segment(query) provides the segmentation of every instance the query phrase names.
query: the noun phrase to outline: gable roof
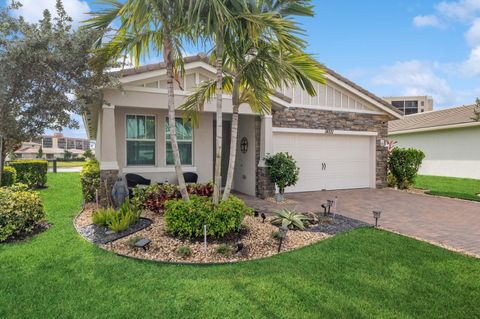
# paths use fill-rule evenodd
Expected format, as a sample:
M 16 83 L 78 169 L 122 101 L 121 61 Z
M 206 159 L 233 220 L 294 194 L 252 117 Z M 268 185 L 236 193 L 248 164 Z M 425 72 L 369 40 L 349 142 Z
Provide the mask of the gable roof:
M 468 105 L 466 106 L 462 106 L 446 109 L 415 114 L 406 116 L 402 119 L 389 122 L 389 134 L 396 134 L 411 133 L 419 131 L 427 131 L 452 128 L 457 127 L 480 125 L 480 122 L 473 120 L 475 105 Z
M 388 113 L 392 113 L 397 117 L 404 114 L 403 113 L 386 101 L 360 86 L 346 78 L 329 68 L 325 67 L 324 68 L 327 74 L 340 81 L 363 94 L 377 103 L 380 104 L 381 108 L 386 109 Z M 125 77 L 133 75 L 136 75 L 148 72 L 161 70 L 166 68 L 164 61 L 159 63 L 150 64 L 134 68 L 123 69 L 123 70 L 117 72 L 121 77 Z M 210 60 L 203 54 L 199 54 L 192 56 L 184 57 L 184 63 L 203 62 L 212 66 L 213 66 Z M 274 96 L 288 103 L 292 102 L 291 98 L 275 91 Z

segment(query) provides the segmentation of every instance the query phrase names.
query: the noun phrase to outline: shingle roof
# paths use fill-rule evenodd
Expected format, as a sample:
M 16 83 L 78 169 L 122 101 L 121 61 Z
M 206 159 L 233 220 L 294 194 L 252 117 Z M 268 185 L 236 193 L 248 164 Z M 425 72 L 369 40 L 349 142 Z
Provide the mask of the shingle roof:
M 325 71 L 332 76 L 354 88 L 359 91 L 386 107 L 403 116 L 403 113 L 386 101 L 339 74 L 331 69 L 325 67 Z M 124 69 L 118 72 L 122 76 L 128 76 L 153 71 L 160 70 L 165 68 L 165 63 L 161 62 L 161 63 L 150 64 L 142 66 L 135 68 Z M 210 64 L 212 62 L 203 54 L 197 54 L 197 55 L 185 57 L 184 59 L 184 63 L 190 63 L 200 61 Z M 275 96 L 287 102 L 287 103 L 291 103 L 292 99 L 284 95 L 279 92 L 275 92 Z
M 475 105 L 468 105 L 466 106 L 462 106 L 446 109 L 415 114 L 406 116 L 402 119 L 389 122 L 389 131 L 390 133 L 402 131 L 406 131 L 419 129 L 436 128 L 453 125 L 476 122 L 473 120 Z

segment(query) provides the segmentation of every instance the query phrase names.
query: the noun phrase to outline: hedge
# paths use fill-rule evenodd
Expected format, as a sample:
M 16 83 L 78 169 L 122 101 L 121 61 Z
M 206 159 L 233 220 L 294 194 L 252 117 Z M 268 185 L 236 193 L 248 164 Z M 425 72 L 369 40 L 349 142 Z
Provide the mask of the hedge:
M 388 162 L 389 169 L 394 179 L 394 182 L 399 189 L 404 189 L 409 187 L 412 185 L 424 158 L 425 158 L 425 154 L 420 150 L 409 148 L 410 149 L 398 148 L 397 147 L 393 149 Z
M 27 189 L 27 185 L 21 184 L 16 184 L 10 187 L 4 187 L 0 188 L 0 242 L 1 242 L 13 237 L 31 232 L 45 219 L 45 214 L 42 202 L 39 194 L 35 191 L 31 191 Z
M 17 174 L 15 168 L 9 166 L 5 166 L 3 171 L 2 178 L 2 182 L 1 186 L 10 186 L 14 184 L 16 182 L 17 178 Z
M 44 187 L 47 181 L 48 162 L 45 160 L 16 160 L 8 163 L 9 166 L 15 168 L 17 175 L 17 182 L 25 184 L 32 188 Z
M 99 162 L 94 158 L 86 161 L 80 174 L 81 183 L 82 187 L 82 191 L 85 202 L 94 202 L 96 199 L 96 192 L 100 186 L 100 171 Z

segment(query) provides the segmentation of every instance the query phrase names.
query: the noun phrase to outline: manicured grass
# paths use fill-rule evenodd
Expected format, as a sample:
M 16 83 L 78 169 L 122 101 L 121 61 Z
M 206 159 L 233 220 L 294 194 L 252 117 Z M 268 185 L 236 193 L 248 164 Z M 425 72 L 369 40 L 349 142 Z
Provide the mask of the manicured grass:
M 57 161 L 57 166 L 58 168 L 63 167 L 82 167 L 85 162 L 83 161 L 66 161 L 68 162 L 61 161 Z M 53 167 L 53 162 L 49 161 L 49 167 Z
M 341 235 L 309 247 L 263 260 L 216 266 L 192 266 L 160 264 L 123 258 L 102 250 L 83 240 L 72 227 L 72 219 L 79 209 L 81 199 L 78 174 L 72 173 L 49 174 L 49 188 L 41 191 L 52 228 L 23 243 L 0 245 L 0 318 L 145 318 L 149 317 L 172 318 L 365 318 L 373 317 L 388 318 L 474 318 L 480 316 L 478 304 L 480 297 L 480 261 L 411 239 L 383 231 L 371 229 L 362 229 Z
M 430 176 L 417 176 L 415 183 L 415 187 L 429 190 L 429 194 L 463 199 L 475 201 L 480 201 L 480 197 L 476 195 L 480 192 L 480 180 L 448 177 Z

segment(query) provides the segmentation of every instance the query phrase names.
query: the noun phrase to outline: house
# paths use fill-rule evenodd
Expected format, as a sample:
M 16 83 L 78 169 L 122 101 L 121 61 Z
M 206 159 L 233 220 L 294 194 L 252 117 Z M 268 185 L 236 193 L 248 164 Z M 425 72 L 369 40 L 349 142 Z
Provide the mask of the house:
M 433 98 L 429 96 L 400 96 L 395 97 L 389 96 L 391 97 L 383 97 L 383 99 L 391 103 L 395 107 L 406 115 L 427 112 L 433 110 Z
M 403 119 L 389 122 L 389 139 L 398 142 L 398 147 L 421 149 L 426 155 L 419 172 L 420 174 L 429 175 L 459 177 L 480 179 L 480 122 L 474 120 L 474 104 L 418 114 L 406 116 Z
M 41 147 L 43 154 L 42 158 L 47 159 L 63 159 L 65 156 L 65 151 L 71 152 L 72 158 L 82 156 L 85 151 L 90 148 L 90 139 L 64 137 L 62 133 L 54 133 L 56 134 L 42 136 L 30 142 L 23 142 L 21 147 L 16 151 L 14 153 L 16 158 L 23 159 L 34 159 L 38 158 L 38 154 Z
M 311 97 L 299 87 L 282 89 L 271 97 L 273 110 L 270 115 L 260 116 L 251 112 L 248 105 L 242 105 L 240 109 L 238 139 L 238 152 L 233 187 L 235 191 L 264 198 L 273 195 L 275 189 L 267 177 L 263 158 L 267 153 L 290 152 L 300 167 L 299 183 L 294 187 L 287 188 L 286 192 L 301 192 L 331 189 L 372 188 L 386 186 L 386 155 L 387 122 L 392 119 L 401 118 L 401 114 L 388 103 L 331 70 L 327 70 L 328 85 L 317 84 L 318 96 Z M 88 112 L 84 114 L 84 121 L 90 139 L 96 140 L 96 155 L 100 162 L 102 185 L 107 181 L 113 181 L 118 174 L 137 173 L 156 182 L 176 182 L 167 119 L 167 95 L 164 64 L 159 63 L 121 71 L 121 88 L 103 88 L 103 104 L 90 105 Z M 182 121 L 182 112 L 178 111 L 177 127 L 179 148 L 184 172 L 196 172 L 201 183 L 213 180 L 215 141 L 215 105 L 213 101 L 206 104 L 198 128 Z M 204 80 L 214 78 L 215 69 L 203 55 L 185 58 L 185 75 L 180 81 L 184 90 L 175 82 L 175 106 L 179 106 L 192 89 Z M 232 109 L 231 96 L 224 95 L 223 149 L 222 178 L 225 183 L 230 137 L 230 122 Z

